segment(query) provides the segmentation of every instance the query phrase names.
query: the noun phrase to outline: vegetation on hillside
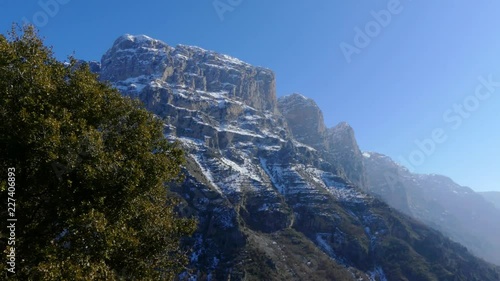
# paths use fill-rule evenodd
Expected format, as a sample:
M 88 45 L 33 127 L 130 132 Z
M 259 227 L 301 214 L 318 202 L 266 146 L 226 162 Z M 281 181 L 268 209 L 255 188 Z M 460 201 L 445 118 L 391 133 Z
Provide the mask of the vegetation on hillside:
M 15 199 L 15 245 L 9 245 L 5 228 L 1 231 L 0 247 L 4 255 L 15 246 L 15 274 L 9 273 L 5 261 L 0 264 L 1 274 L 17 280 L 112 280 L 133 279 L 148 280 L 171 279 L 187 264 L 187 258 L 181 246 L 181 238 L 192 235 L 196 221 L 179 217 L 174 210 L 179 201 L 167 195 L 165 183 L 179 178 L 183 157 L 182 151 L 163 137 L 163 124 L 136 102 L 122 96 L 108 85 L 100 82 L 85 65 L 78 65 L 73 58 L 68 65 L 57 61 L 31 26 L 21 30 L 14 27 L 8 36 L 0 35 L 0 164 L 1 169 L 0 190 L 3 203 L 9 197 Z M 7 168 L 13 168 L 10 177 L 15 179 L 15 193 L 9 193 Z M 7 212 L 1 211 L 1 222 L 7 222 Z

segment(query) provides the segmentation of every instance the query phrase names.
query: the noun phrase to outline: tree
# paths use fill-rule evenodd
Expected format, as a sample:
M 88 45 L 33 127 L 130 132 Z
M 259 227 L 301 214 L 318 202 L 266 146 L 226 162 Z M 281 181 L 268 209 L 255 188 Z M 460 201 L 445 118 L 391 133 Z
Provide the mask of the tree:
M 90 72 L 88 66 L 78 64 L 73 58 L 66 64 L 56 61 L 50 48 L 45 47 L 33 27 L 18 28 L 14 27 L 7 37 L 0 34 L 0 164 L 1 170 L 0 190 L 3 202 L 7 202 L 7 196 L 13 195 L 16 205 L 15 249 L 16 259 L 16 275 L 8 273 L 9 277 L 21 280 L 113 280 L 134 279 L 145 280 L 172 279 L 188 261 L 181 247 L 181 238 L 192 235 L 196 221 L 177 216 L 175 209 L 178 201 L 167 193 L 166 183 L 179 178 L 184 157 L 176 144 L 169 143 L 163 136 L 163 125 L 155 116 L 143 109 L 138 102 L 122 96 L 107 84 L 99 82 L 96 75 Z M 15 194 L 8 194 L 7 167 L 15 168 Z M 7 240 L 8 233 L 2 227 L 0 245 L 5 254 L 10 250 Z M 8 219 L 6 211 L 2 210 L 2 224 Z M 6 264 L 2 261 L 1 274 L 7 273 Z

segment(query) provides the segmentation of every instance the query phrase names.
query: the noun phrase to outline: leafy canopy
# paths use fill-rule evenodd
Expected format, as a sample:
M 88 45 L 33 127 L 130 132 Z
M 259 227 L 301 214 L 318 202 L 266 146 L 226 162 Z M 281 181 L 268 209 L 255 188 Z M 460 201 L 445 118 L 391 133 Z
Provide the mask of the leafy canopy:
M 16 189 L 14 197 L 16 201 L 16 274 L 9 276 L 21 280 L 110 280 L 134 279 L 145 280 L 172 279 L 186 263 L 187 259 L 180 246 L 181 238 L 193 234 L 195 221 L 178 217 L 174 209 L 178 202 L 167 194 L 165 183 L 178 178 L 184 160 L 182 151 L 164 138 L 162 123 L 133 100 L 123 97 L 107 84 L 101 83 L 86 65 L 79 64 L 73 58 L 68 65 L 57 61 L 50 48 L 46 47 L 32 27 L 13 28 L 8 37 L 0 35 L 0 164 L 2 176 L 0 182 L 2 202 L 7 202 L 7 167 L 16 168 Z M 5 228 L 0 241 L 1 250 L 9 250 Z M 6 273 L 6 263 L 0 265 L 1 275 Z M 3 223 L 7 220 L 6 213 L 1 211 Z

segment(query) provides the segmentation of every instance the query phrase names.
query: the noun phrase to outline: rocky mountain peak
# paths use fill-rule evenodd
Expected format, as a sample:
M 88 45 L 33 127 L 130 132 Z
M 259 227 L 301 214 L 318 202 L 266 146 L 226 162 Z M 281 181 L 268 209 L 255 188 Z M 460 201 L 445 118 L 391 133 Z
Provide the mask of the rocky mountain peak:
M 103 56 L 101 60 L 101 72 L 100 70 L 101 79 L 114 82 L 124 80 L 135 77 L 150 76 L 160 76 L 166 67 L 165 59 L 169 53 L 174 49 L 162 42 L 143 35 L 134 36 L 127 34 L 116 39 L 113 45 Z
M 122 49 L 134 49 L 138 46 L 147 47 L 158 49 L 170 47 L 165 43 L 159 40 L 150 37 L 146 35 L 138 35 L 124 34 L 115 40 L 113 46 Z
M 127 34 L 116 39 L 112 47 L 102 56 L 101 63 L 100 76 L 102 80 L 110 81 L 114 86 L 127 95 L 137 95 L 144 89 L 150 86 L 165 84 L 177 89 L 195 91 L 218 93 L 240 101 L 256 109 L 276 112 L 276 103 L 275 76 L 273 72 L 265 68 L 253 66 L 233 57 L 193 46 L 179 45 L 174 48 L 161 41 L 142 35 L 135 36 Z
M 357 147 L 357 144 L 355 136 L 354 129 L 346 122 L 341 122 L 335 126 L 334 127 L 329 129 L 329 136 L 339 142 L 343 142 L 347 145 L 348 144 L 353 147 Z
M 363 156 L 358 146 L 353 128 L 347 122 L 342 122 L 334 127 L 329 129 L 327 141 L 329 148 L 337 162 L 341 163 L 347 178 L 360 187 L 365 187 L 366 185 L 365 173 L 363 161 Z
M 314 100 L 308 98 L 300 94 L 295 93 L 291 95 L 278 98 L 278 108 L 287 121 L 295 139 L 300 142 L 307 144 L 318 149 L 324 147 L 324 136 L 326 132 L 326 128 L 323 117 L 323 113 Z
M 341 122 L 334 127 L 328 129 L 328 139 L 329 147 L 338 153 L 346 153 L 351 154 L 356 157 L 360 161 L 362 161 L 362 154 L 357 143 L 354 130 L 347 122 Z

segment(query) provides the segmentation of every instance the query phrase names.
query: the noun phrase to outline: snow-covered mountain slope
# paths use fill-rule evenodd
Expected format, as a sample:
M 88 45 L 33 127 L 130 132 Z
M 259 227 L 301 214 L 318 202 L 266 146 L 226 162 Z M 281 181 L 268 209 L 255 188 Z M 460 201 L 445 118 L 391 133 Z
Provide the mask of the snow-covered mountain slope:
M 194 93 L 205 93 L 220 102 L 224 101 L 223 94 L 236 100 L 244 100 L 246 105 L 256 109 L 274 110 L 276 101 L 274 74 L 269 69 L 254 67 L 237 59 L 195 47 L 180 45 L 174 48 L 162 42 L 143 35 L 138 36 L 124 35 L 116 40 L 112 48 L 106 52 L 101 61 L 101 78 L 112 82 L 121 91 L 127 94 L 140 93 L 146 87 L 156 87 L 174 90 L 181 95 L 187 91 Z
M 351 156 L 362 158 L 351 127 L 344 123 L 333 129 L 325 128 L 321 112 L 312 100 L 297 95 L 276 100 L 274 74 L 268 69 L 252 66 L 237 59 L 195 47 L 183 46 L 171 47 L 160 41 L 144 36 L 125 35 L 117 39 L 112 47 L 102 58 L 99 73 L 101 79 L 108 81 L 125 95 L 140 99 L 146 107 L 164 121 L 166 137 L 181 144 L 187 154 L 186 181 L 171 188 L 184 202 L 179 211 L 187 216 L 197 216 L 200 229 L 188 243 L 192 246 L 191 267 L 181 275 L 181 280 L 385 280 L 498 280 L 498 269 L 475 258 L 462 247 L 433 230 L 389 208 L 386 204 L 357 188 L 356 184 L 363 182 L 363 166 L 349 160 Z M 310 134 L 302 134 L 300 130 L 310 127 Z M 308 109 L 298 116 L 301 106 Z

